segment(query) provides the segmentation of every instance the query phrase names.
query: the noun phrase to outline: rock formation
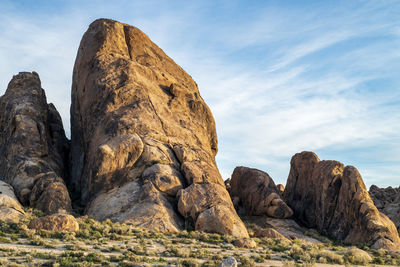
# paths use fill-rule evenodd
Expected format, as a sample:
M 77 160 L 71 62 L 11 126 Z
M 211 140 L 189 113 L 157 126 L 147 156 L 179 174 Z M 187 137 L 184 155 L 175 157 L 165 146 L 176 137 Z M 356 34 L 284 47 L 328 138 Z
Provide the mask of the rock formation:
M 11 222 L 17 223 L 24 215 L 25 213 L 23 208 L 16 197 L 13 188 L 8 184 L 2 181 L 0 181 L 0 221 Z
M 396 229 L 392 221 L 386 216 L 378 211 L 370 197 L 361 177 L 356 168 L 349 166 L 345 167 L 342 163 L 335 161 L 321 161 L 313 152 L 301 152 L 292 157 L 291 167 L 284 194 L 285 201 L 293 210 L 297 220 L 307 227 L 316 229 L 321 233 L 351 244 L 367 244 L 375 248 L 400 249 L 400 240 Z
M 44 217 L 36 218 L 31 221 L 28 226 L 31 229 L 41 230 L 45 230 L 57 232 L 78 232 L 79 230 L 79 225 L 77 221 L 72 215 L 61 213 L 57 213 L 49 215 L 48 215 Z
M 389 217 L 393 221 L 397 228 L 398 232 L 400 232 L 400 187 L 394 188 L 390 187 L 384 188 L 380 188 L 374 185 L 370 187 L 369 193 L 375 205 L 378 209 L 380 211 Z
M 79 189 L 88 214 L 97 219 L 111 218 L 113 220 L 166 231 L 175 231 L 182 229 L 184 222 L 183 217 L 198 229 L 225 234 L 232 234 L 239 238 L 247 238 L 248 234 L 243 224 L 236 214 L 219 172 L 214 158 L 217 152 L 217 136 L 213 117 L 210 110 L 201 97 L 196 84 L 189 75 L 172 60 L 143 33 L 137 28 L 111 20 L 101 19 L 92 23 L 82 39 L 76 60 L 73 75 L 71 116 L 72 136 L 71 144 L 72 162 L 72 186 Z M 195 197 L 201 198 L 201 204 L 189 202 Z M 231 221 L 227 226 L 222 223 L 227 218 Z
M 60 116 L 52 104 L 47 104 L 45 93 L 41 86 L 39 76 L 35 73 L 22 72 L 12 78 L 5 93 L 0 100 L 0 179 L 12 185 L 18 198 L 23 205 L 29 205 L 48 213 L 54 213 L 60 209 L 71 210 L 71 204 L 69 195 L 63 179 L 67 174 L 67 161 L 69 145 L 65 136 Z
M 232 175 L 230 182 L 230 194 L 235 204 L 239 209 L 243 208 L 243 213 L 249 215 L 267 215 L 271 217 L 284 219 L 293 215 L 293 211 L 287 206 L 285 202 L 281 199 L 279 191 L 271 177 L 266 173 L 259 170 L 245 167 L 236 167 Z

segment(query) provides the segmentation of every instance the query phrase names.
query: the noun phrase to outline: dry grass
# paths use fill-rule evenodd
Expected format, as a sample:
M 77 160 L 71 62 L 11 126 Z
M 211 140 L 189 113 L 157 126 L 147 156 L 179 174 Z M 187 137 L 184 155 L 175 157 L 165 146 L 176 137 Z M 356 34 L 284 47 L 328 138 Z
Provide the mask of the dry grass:
M 313 244 L 298 240 L 286 240 L 262 238 L 254 238 L 258 246 L 254 249 L 247 249 L 237 248 L 232 245 L 234 238 L 230 236 L 189 231 L 185 231 L 175 234 L 167 234 L 109 221 L 99 222 L 85 216 L 78 218 L 81 230 L 77 233 L 56 233 L 48 231 L 39 231 L 28 229 L 27 224 L 30 219 L 42 215 L 38 212 L 30 210 L 26 219 L 17 224 L 0 222 L 0 266 L 13 266 L 47 264 L 47 266 L 108 266 L 117 263 L 121 266 L 131 266 L 138 264 L 151 266 L 155 265 L 160 266 L 170 265 L 175 266 L 218 266 L 225 257 L 234 256 L 238 261 L 240 266 L 264 266 L 270 260 L 278 260 L 283 262 L 283 266 L 313 266 L 317 263 L 346 264 L 385 264 L 400 265 L 400 256 L 384 250 L 374 250 L 340 246 L 327 238 L 323 244 Z

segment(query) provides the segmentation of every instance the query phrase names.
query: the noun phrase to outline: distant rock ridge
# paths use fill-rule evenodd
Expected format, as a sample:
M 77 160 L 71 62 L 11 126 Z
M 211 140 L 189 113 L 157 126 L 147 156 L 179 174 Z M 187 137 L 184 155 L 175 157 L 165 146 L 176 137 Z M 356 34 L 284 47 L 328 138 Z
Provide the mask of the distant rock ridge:
M 99 19 L 91 24 L 82 39 L 78 52 L 73 73 L 71 120 L 72 186 L 79 189 L 87 214 L 101 220 L 108 218 L 115 221 L 127 222 L 140 226 L 166 231 L 177 231 L 183 229 L 185 220 L 196 229 L 224 234 L 231 234 L 239 238 L 247 238 L 248 234 L 244 225 L 236 213 L 225 187 L 214 158 L 217 152 L 217 138 L 214 120 L 210 110 L 200 95 L 197 85 L 188 74 L 171 59 L 140 30 L 132 26 L 107 19 Z M 230 223 L 223 224 L 227 217 Z
M 357 169 L 351 166 L 345 166 L 341 163 L 336 161 L 320 161 L 316 154 L 309 152 L 303 152 L 292 156 L 290 172 L 283 195 L 286 202 L 293 210 L 296 219 L 308 228 L 316 228 L 319 232 L 350 244 L 367 244 L 373 248 L 382 248 L 400 250 L 400 241 L 398 233 L 392 221 L 385 215 L 379 212 L 372 200 Z
M 400 187 L 394 188 L 390 186 L 386 188 L 380 188 L 374 185 L 372 185 L 369 190 L 369 193 L 375 205 L 378 209 L 380 211 L 389 217 L 393 221 L 397 228 L 398 232 L 400 232 Z
M 59 209 L 71 211 L 71 203 L 68 191 L 63 180 L 68 174 L 68 164 L 69 142 L 65 136 L 60 116 L 52 104 L 47 104 L 45 93 L 41 87 L 41 83 L 37 73 L 21 72 L 12 78 L 5 93 L 0 99 L 0 179 L 12 185 L 17 196 L 21 203 L 41 210 L 47 213 L 56 213 Z

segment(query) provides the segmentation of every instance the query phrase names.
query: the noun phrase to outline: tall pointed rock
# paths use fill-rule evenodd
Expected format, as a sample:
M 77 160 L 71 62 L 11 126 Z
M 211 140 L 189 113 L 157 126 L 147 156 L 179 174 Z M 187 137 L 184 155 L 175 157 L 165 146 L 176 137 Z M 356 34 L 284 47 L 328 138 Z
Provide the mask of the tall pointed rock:
M 96 218 L 127 222 L 146 227 L 167 231 L 176 231 L 182 229 L 184 218 L 199 230 L 229 234 L 239 237 L 248 237 L 247 231 L 235 211 L 215 162 L 215 156 L 217 152 L 217 138 L 214 120 L 210 110 L 200 95 L 196 84 L 189 75 L 170 58 L 142 32 L 137 28 L 111 20 L 99 19 L 92 23 L 82 39 L 75 64 L 73 76 L 71 116 L 72 136 L 72 184 L 81 191 L 82 203 L 86 204 L 86 212 Z M 229 218 L 229 225 L 223 225 L 224 218 Z
M 37 73 L 22 72 L 12 78 L 5 93 L 0 99 L 0 179 L 12 185 L 19 200 L 24 204 L 40 209 L 46 213 L 55 213 L 60 209 L 71 210 L 71 201 L 64 180 L 68 173 L 68 164 L 69 142 L 65 136 L 60 115 L 52 104 L 47 104 L 45 93 L 41 87 L 41 83 Z

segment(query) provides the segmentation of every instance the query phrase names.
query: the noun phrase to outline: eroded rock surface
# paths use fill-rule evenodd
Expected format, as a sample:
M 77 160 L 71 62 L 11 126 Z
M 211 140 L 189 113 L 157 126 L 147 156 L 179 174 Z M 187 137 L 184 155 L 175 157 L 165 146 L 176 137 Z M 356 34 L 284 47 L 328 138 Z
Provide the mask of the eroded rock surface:
M 292 157 L 290 172 L 284 193 L 285 202 L 293 209 L 295 218 L 307 227 L 316 229 L 321 233 L 351 244 L 367 244 L 375 248 L 383 248 L 395 250 L 400 249 L 400 241 L 396 228 L 389 218 L 378 211 L 370 197 L 361 177 L 357 169 L 351 166 L 345 166 L 341 163 L 336 161 L 321 161 L 313 152 L 301 152 Z
M 74 216 L 68 214 L 60 213 L 56 213 L 54 214 L 48 215 L 44 217 L 36 218 L 31 221 L 28 226 L 31 229 L 41 230 L 45 230 L 57 232 L 78 232 L 79 230 L 79 225 L 77 221 Z
M 60 209 L 71 210 L 71 201 L 63 179 L 68 173 L 67 161 L 68 157 L 69 144 L 64 132 L 60 116 L 52 104 L 47 104 L 45 93 L 41 87 L 41 83 L 37 73 L 22 72 L 12 78 L 5 93 L 0 99 L 0 178 L 13 186 L 16 195 L 23 205 L 28 205 L 40 209 L 46 213 L 55 213 Z
M 137 28 L 111 20 L 101 19 L 92 23 L 82 39 L 75 64 L 73 76 L 71 116 L 72 136 L 72 186 L 79 189 L 87 213 L 97 219 L 110 218 L 115 221 L 130 222 L 137 225 L 165 231 L 174 231 L 182 229 L 184 218 L 192 222 L 196 229 L 234 235 L 238 237 L 248 237 L 247 231 L 235 211 L 215 162 L 215 156 L 217 152 L 217 139 L 214 120 L 210 110 L 201 97 L 196 84 L 189 75 Z M 178 212 L 176 202 L 183 202 L 183 197 L 190 199 L 190 195 L 200 191 L 190 189 L 198 186 L 208 186 L 222 193 L 211 197 L 204 195 L 207 207 L 197 210 L 197 206 L 185 207 L 184 213 Z M 234 227 L 222 227 L 217 223 L 229 217 Z M 204 224 L 205 218 L 210 224 Z
M 266 173 L 256 169 L 244 167 L 236 167 L 232 175 L 230 182 L 230 194 L 235 204 L 239 210 L 243 207 L 243 213 L 249 215 L 267 215 L 271 217 L 284 219 L 292 216 L 293 212 L 281 198 L 279 191 L 271 177 Z
M 16 197 L 13 188 L 8 184 L 2 181 L 0 181 L 0 221 L 11 222 L 17 223 L 15 222 L 17 222 L 23 217 L 25 213 L 23 208 Z
M 372 185 L 369 190 L 369 193 L 375 205 L 378 209 L 380 211 L 389 217 L 393 221 L 397 228 L 398 232 L 400 232 L 400 187 L 395 188 L 391 187 L 384 188 L 380 188 L 374 185 Z

